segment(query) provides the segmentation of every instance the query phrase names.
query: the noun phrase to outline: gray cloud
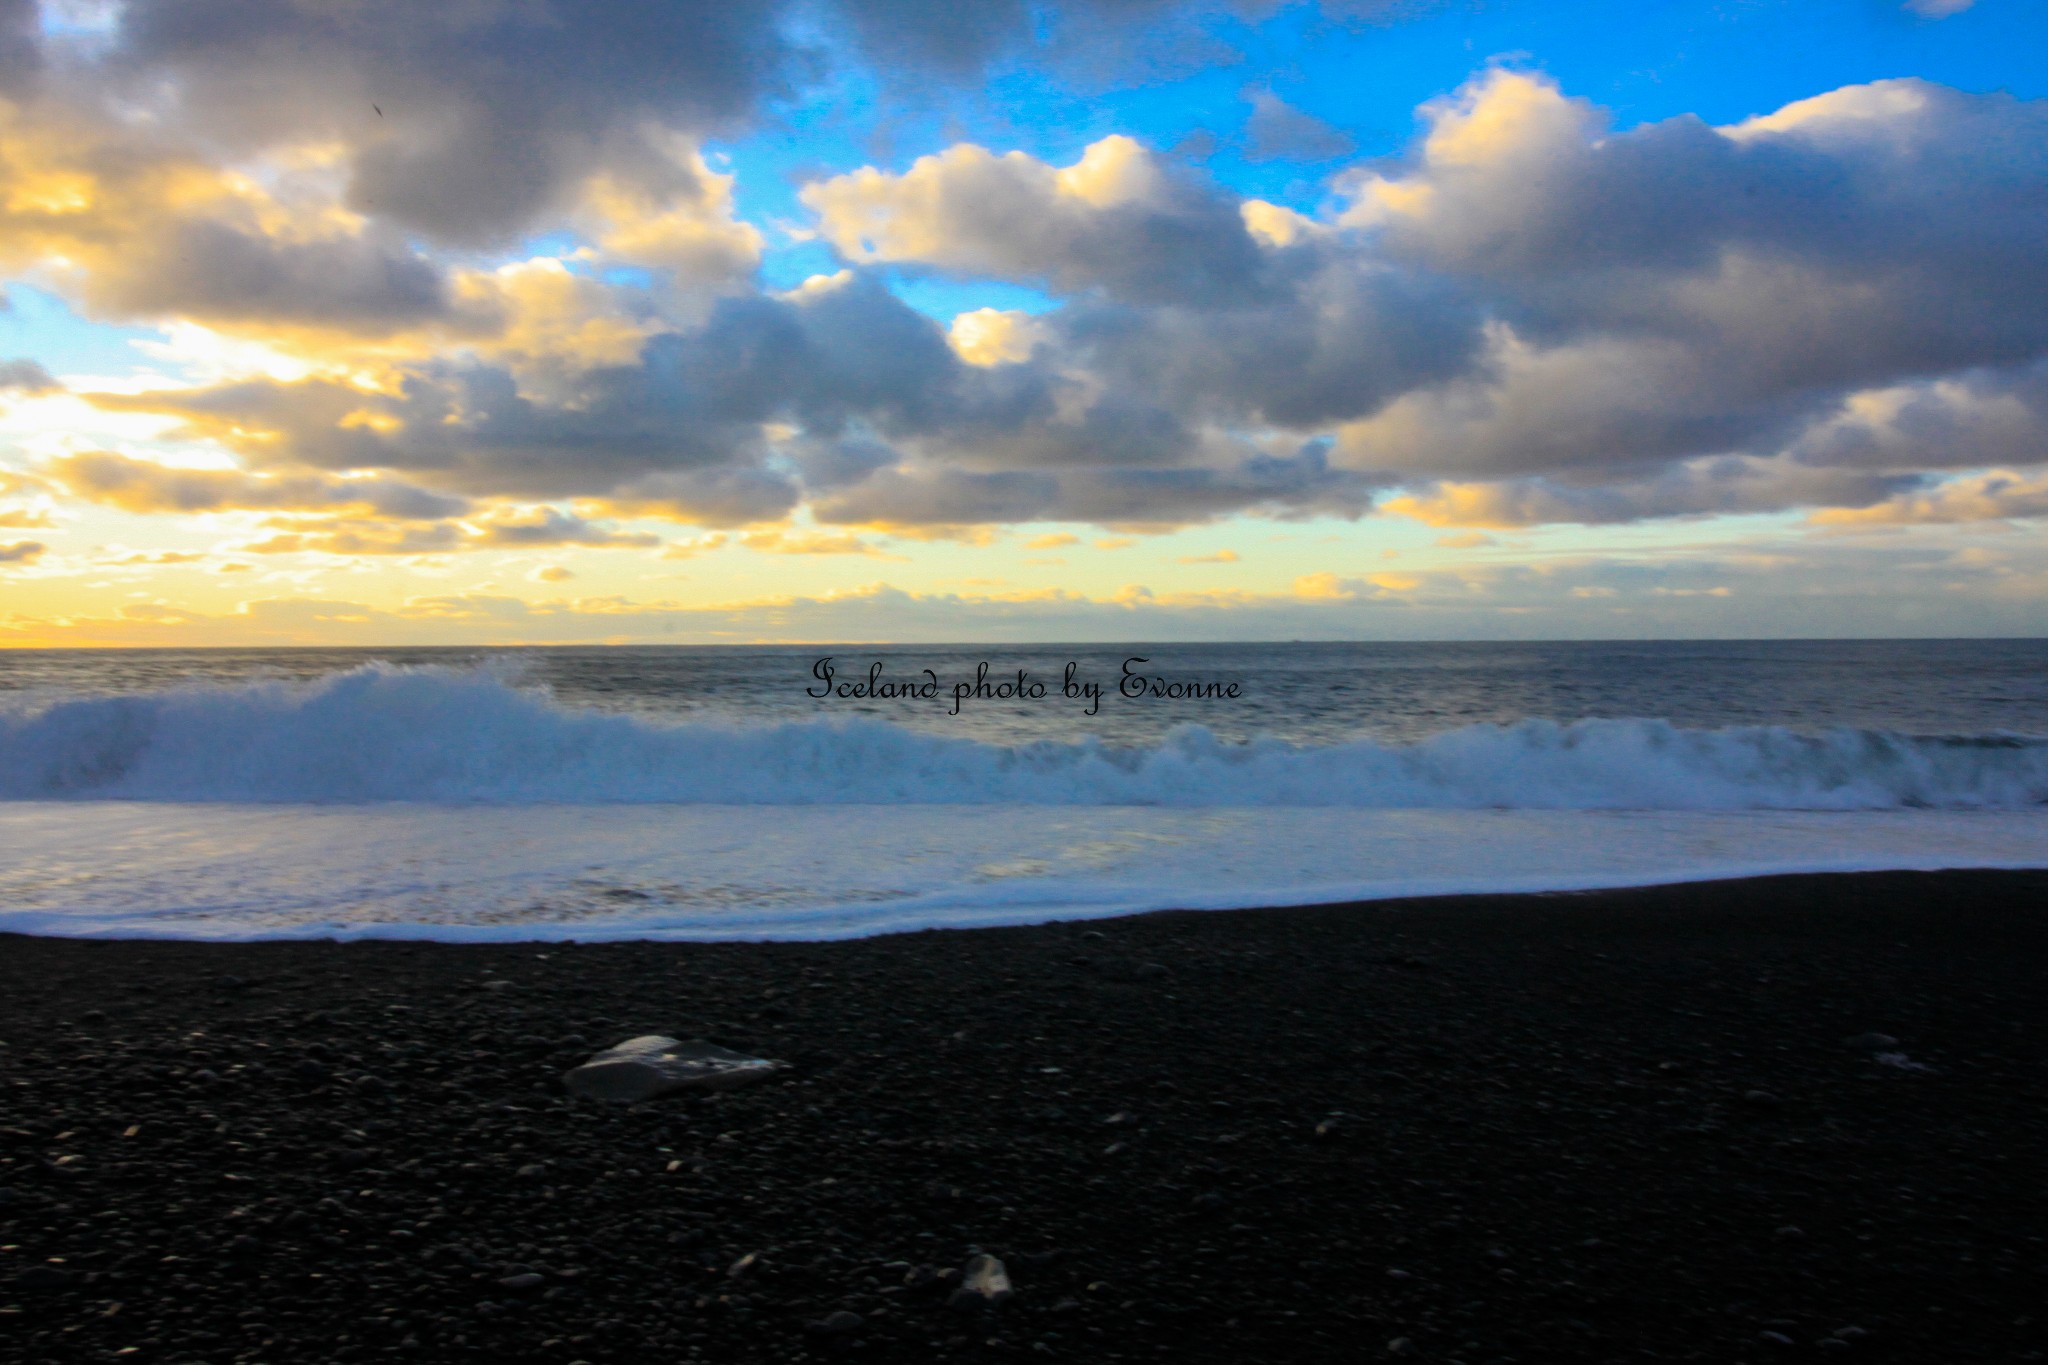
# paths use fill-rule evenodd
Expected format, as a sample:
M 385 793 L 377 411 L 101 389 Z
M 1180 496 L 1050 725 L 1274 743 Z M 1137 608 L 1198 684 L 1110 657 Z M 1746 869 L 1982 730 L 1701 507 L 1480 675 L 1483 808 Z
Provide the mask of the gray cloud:
M 99 308 L 118 315 L 197 316 L 227 324 L 262 322 L 310 323 L 370 332 L 387 331 L 444 315 L 448 306 L 442 270 L 401 243 L 378 234 L 301 242 L 282 241 L 220 222 L 185 221 L 149 238 L 125 256 L 117 270 L 98 273 L 86 293 Z
M 49 549 L 45 543 L 33 541 L 21 541 L 0 546 L 0 565 L 17 564 L 32 564 Z
M 812 184 L 803 190 L 804 201 L 819 214 L 825 237 L 851 261 L 914 262 L 966 277 L 995 277 L 1043 284 L 1065 294 L 1097 289 L 1114 298 L 1152 304 L 1217 305 L 1244 300 L 1260 291 L 1263 258 L 1245 225 L 1234 198 L 1124 136 L 1096 142 L 1073 166 L 1058 168 L 1020 154 L 998 156 L 968 144 L 920 159 L 900 177 L 867 169 Z
M 237 470 L 175 469 L 103 450 L 62 457 L 47 467 L 75 496 L 136 513 L 193 513 L 236 509 L 298 510 L 358 507 L 383 517 L 405 520 L 431 520 L 465 513 L 469 505 L 463 500 L 382 478 L 339 479 L 314 475 L 260 477 Z
M 2048 251 L 2048 105 L 1897 80 L 1832 92 L 1729 129 L 1685 117 L 1611 134 L 1596 111 L 1536 76 L 1497 70 L 1429 109 L 1427 132 L 1407 156 L 1342 176 L 1342 212 L 1316 219 L 1239 198 L 1127 138 L 1103 139 L 1069 167 L 969 148 L 817 182 L 803 192 L 850 271 L 780 295 L 736 287 L 665 314 L 655 293 L 628 302 L 648 329 L 572 365 L 478 349 L 396 362 L 396 383 L 376 392 L 328 378 L 250 381 L 179 393 L 95 396 L 103 406 L 175 413 L 270 474 L 367 472 L 448 498 L 592 499 L 588 515 L 640 512 L 727 526 L 776 518 L 807 501 L 822 522 L 949 526 L 1055 518 L 1157 526 L 1239 513 L 1358 515 L 1377 497 L 1428 519 L 1503 525 L 1907 504 L 1943 472 L 2048 464 Z M 285 307 L 359 321 L 446 308 L 440 277 L 381 228 L 349 240 L 356 256 L 192 250 L 181 278 L 220 309 Z M 1044 284 L 1065 301 L 1036 319 L 987 312 L 975 346 L 901 303 L 873 266 Z M 656 206 L 718 182 L 614 117 L 630 105 L 632 79 L 576 127 Z M 178 20 L 237 8 L 210 0 Z
M 491 521 L 480 525 L 481 545 L 493 548 L 520 548 L 564 546 L 649 548 L 660 544 L 659 538 L 650 534 L 621 532 L 551 508 L 541 508 L 537 513 Z
M 13 391 L 32 395 L 55 391 L 64 387 L 38 362 L 29 358 L 19 358 L 0 362 L 0 392 Z
M 794 0 L 618 0 L 594 7 L 563 0 L 464 0 L 423 6 L 400 0 L 357 0 L 345 5 L 286 4 L 263 0 L 127 0 L 112 43 L 94 70 L 128 99 L 156 99 L 173 89 L 182 123 L 214 142 L 247 149 L 285 139 L 338 139 L 348 147 L 349 203 L 358 210 L 443 242 L 472 245 L 502 240 L 534 222 L 595 166 L 630 169 L 632 132 L 648 123 L 697 134 L 734 131 L 752 119 L 765 99 L 790 93 L 832 56 L 791 39 L 795 21 L 842 35 L 890 81 L 906 76 L 968 78 L 985 62 L 1029 40 L 1039 20 L 1056 15 L 1067 47 L 1095 46 L 1189 7 L 1174 0 L 1072 0 L 1051 10 L 1017 0 L 962 5 L 931 0 L 849 0 L 817 7 Z M 8 0 L 0 15 L 0 76 L 36 64 L 33 2 Z M 1195 5 L 1197 12 L 1258 10 L 1259 2 Z
M 1406 492 L 1389 503 L 1390 508 L 1435 524 L 1516 527 L 1558 523 L 1612 524 L 1664 517 L 1747 514 L 1803 506 L 1865 508 L 1923 487 L 1926 478 L 1917 474 L 1875 474 L 1852 470 L 1809 468 L 1784 459 L 1714 457 L 1659 469 L 1634 479 L 1576 483 L 1564 478 L 1542 477 L 1463 485 L 1427 485 Z
M 1361 202 L 1383 254 L 1484 284 L 1497 309 L 1533 340 L 1566 339 L 1591 333 L 1666 336 L 1714 354 L 1731 378 L 1786 387 L 1876 382 L 1916 373 L 2029 359 L 2048 341 L 2048 262 L 2030 225 L 2048 215 L 2048 106 L 1901 79 L 1831 92 L 1730 130 L 1683 117 L 1608 136 L 1596 111 L 1527 76 L 1499 72 L 1441 111 L 1411 170 L 1389 182 L 1420 204 L 1410 211 L 1376 199 L 1371 181 Z
M 1356 146 L 1354 140 L 1340 129 L 1289 104 L 1268 90 L 1255 90 L 1248 95 L 1253 108 L 1245 129 L 1245 158 L 1255 163 L 1274 160 L 1327 161 L 1346 155 Z
M 551 0 L 474 0 L 422 6 L 391 0 L 316 6 L 253 0 L 129 0 L 105 69 L 137 87 L 172 81 L 187 124 L 218 140 L 247 147 L 286 138 L 337 137 L 350 147 L 350 204 L 363 211 L 453 243 L 487 241 L 532 221 L 570 181 L 583 175 L 608 134 L 646 120 L 700 131 L 730 125 L 781 86 L 790 48 L 777 29 L 777 5 L 740 0 L 711 4 L 634 0 L 588 8 Z

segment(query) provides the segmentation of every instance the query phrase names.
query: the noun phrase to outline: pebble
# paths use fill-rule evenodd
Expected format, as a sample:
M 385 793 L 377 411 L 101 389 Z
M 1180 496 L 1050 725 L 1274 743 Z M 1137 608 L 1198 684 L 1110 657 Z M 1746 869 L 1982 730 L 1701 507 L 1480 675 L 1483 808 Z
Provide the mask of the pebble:
M 810 1325 L 813 1331 L 824 1335 L 845 1336 L 860 1332 L 866 1325 L 866 1320 L 859 1314 L 845 1310 L 837 1310 Z
M 33 1291 L 49 1291 L 65 1289 L 71 1286 L 75 1278 L 72 1273 L 55 1267 L 38 1265 L 28 1267 L 17 1273 L 13 1281 L 15 1288 Z
M 540 1287 L 545 1281 L 545 1276 L 530 1271 L 506 1276 L 498 1280 L 499 1285 L 514 1291 L 526 1291 Z
M 1744 1102 L 1754 1107 L 1761 1108 L 1779 1108 L 1782 1102 L 1775 1094 L 1761 1089 L 1753 1089 L 1746 1092 L 1743 1096 Z

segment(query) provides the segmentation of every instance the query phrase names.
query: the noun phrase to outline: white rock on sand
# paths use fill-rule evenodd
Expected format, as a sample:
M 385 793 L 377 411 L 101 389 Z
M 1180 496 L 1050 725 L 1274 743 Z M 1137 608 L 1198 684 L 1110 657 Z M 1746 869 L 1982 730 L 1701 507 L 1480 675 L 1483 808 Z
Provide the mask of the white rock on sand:
M 647 1035 L 623 1041 L 564 1074 L 564 1086 L 581 1097 L 620 1102 L 634 1102 L 676 1090 L 718 1091 L 752 1083 L 785 1068 L 782 1062 L 748 1056 L 699 1041 L 685 1042 L 659 1035 Z

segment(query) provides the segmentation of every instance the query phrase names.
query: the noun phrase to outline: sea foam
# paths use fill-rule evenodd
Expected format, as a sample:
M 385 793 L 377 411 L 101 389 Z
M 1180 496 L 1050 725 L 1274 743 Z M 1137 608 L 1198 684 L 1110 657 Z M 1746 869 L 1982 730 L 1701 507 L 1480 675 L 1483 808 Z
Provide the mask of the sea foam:
M 265 682 L 114 696 L 42 698 L 0 711 L 0 799 L 354 803 L 396 801 L 452 803 L 951 804 L 1643 810 L 2027 809 L 2048 804 L 2048 738 L 2002 734 L 1929 736 L 1857 728 L 1804 732 L 1772 725 L 1692 730 L 1651 718 L 1467 726 L 1404 745 L 1362 739 L 1319 747 L 1268 740 L 1227 744 L 1199 726 L 1180 727 L 1154 747 L 1115 747 L 1092 738 L 1005 746 L 876 720 L 797 722 L 757 726 L 657 719 L 566 708 L 500 670 L 378 665 L 302 683 Z

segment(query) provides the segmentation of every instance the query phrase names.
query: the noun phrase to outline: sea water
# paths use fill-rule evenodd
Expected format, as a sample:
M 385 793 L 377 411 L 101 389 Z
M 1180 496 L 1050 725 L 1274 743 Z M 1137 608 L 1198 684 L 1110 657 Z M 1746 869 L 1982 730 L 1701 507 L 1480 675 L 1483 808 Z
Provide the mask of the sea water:
M 0 929 L 72 934 L 219 937 L 391 935 L 445 938 L 814 937 L 1090 916 L 1156 908 L 1250 906 L 1458 891 L 1573 889 L 1785 871 L 2048 865 L 2048 641 L 1901 641 L 175 651 L 0 652 Z

